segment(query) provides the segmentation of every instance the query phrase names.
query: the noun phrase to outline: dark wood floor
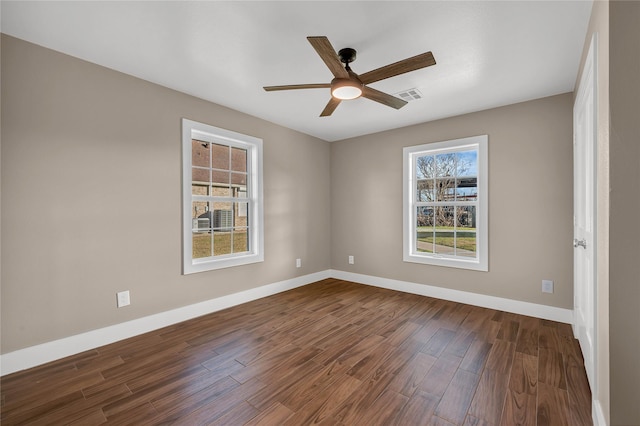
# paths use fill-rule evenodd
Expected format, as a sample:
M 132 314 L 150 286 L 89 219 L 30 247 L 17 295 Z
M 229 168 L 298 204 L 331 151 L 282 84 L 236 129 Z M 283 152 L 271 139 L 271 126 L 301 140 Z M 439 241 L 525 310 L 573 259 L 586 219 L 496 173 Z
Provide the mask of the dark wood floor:
M 591 425 L 591 397 L 579 348 L 569 325 L 336 280 L 323 281 L 195 319 L 1 378 L 1 421 L 2 425 L 27 424 L 145 424 L 309 425 Z

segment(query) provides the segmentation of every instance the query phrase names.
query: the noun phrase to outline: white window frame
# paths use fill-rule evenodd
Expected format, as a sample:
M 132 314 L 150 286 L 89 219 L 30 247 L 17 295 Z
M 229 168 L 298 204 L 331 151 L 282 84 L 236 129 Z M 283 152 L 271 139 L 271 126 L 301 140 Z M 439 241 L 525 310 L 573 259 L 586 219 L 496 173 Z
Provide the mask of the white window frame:
M 409 262 L 482 271 L 488 271 L 488 135 L 480 135 L 471 137 L 408 147 L 403 148 L 403 261 Z M 417 251 L 416 234 L 417 195 L 416 186 L 417 181 L 416 170 L 416 161 L 420 156 L 462 151 L 472 149 L 477 149 L 478 155 L 477 164 L 478 168 L 477 181 L 478 198 L 476 202 L 476 233 L 477 255 L 475 259 L 467 258 L 460 256 L 421 252 Z
M 257 138 L 186 119 L 182 119 L 182 194 L 183 210 L 182 214 L 183 234 L 183 274 L 188 274 L 242 265 L 264 261 L 263 179 L 262 174 L 263 154 L 262 139 Z M 249 252 L 236 253 L 200 259 L 193 259 L 192 252 L 192 203 L 194 199 L 192 192 L 192 138 L 207 142 L 245 149 L 247 153 L 247 197 L 241 200 L 248 202 L 249 221 L 247 221 Z

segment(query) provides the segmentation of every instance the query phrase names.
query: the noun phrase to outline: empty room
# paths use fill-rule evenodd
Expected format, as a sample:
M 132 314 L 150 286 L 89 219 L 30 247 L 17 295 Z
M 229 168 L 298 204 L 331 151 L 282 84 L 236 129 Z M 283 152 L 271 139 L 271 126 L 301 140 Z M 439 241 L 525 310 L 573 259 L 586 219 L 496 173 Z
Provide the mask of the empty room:
M 636 224 L 640 205 L 640 1 L 7 1 L 0 1 L 1 34 L 0 232 L 0 422 L 4 425 L 158 425 L 585 425 L 640 426 L 640 227 Z

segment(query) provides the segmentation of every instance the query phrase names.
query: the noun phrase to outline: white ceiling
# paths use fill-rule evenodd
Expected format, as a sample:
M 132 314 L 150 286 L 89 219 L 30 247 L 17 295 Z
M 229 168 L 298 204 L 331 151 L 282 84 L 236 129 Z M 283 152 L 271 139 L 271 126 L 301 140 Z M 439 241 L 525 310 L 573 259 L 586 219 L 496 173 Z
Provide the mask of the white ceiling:
M 202 98 L 329 141 L 337 140 L 571 91 L 574 87 L 592 4 L 591 0 L 572 1 L 376 1 L 372 2 L 286 1 L 215 1 L 67 2 L 1 1 L 1 29 L 4 33 L 186 93 Z M 357 59 L 351 66 L 358 74 L 431 50 L 437 65 L 371 84 L 375 88 L 391 94 L 417 87 L 425 97 L 396 110 L 363 98 L 342 102 L 331 117 L 318 117 L 330 97 L 329 88 L 265 93 L 263 85 L 329 83 L 333 76 L 305 38 L 310 35 L 328 37 L 336 50 L 349 46 L 357 50 Z

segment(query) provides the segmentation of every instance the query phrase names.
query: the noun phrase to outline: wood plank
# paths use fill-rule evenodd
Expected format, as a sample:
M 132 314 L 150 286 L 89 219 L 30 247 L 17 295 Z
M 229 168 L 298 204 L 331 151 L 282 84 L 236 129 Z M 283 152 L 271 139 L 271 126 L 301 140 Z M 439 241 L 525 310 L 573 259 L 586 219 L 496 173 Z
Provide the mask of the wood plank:
M 374 376 L 363 382 L 336 410 L 332 416 L 332 422 L 346 424 L 344 425 L 357 424 L 359 419 L 364 415 L 374 402 L 384 391 L 389 383 L 393 378 L 392 374 L 385 373 L 379 376 Z
M 435 415 L 455 424 L 462 424 L 466 416 L 476 390 L 480 378 L 477 374 L 471 373 L 462 369 L 458 369 L 454 375 L 449 385 L 435 411 Z
M 516 321 L 512 320 L 506 320 L 501 322 L 501 326 L 499 331 L 496 337 L 499 339 L 504 340 L 515 343 L 517 339 L 520 324 Z
M 563 390 L 567 390 L 564 362 L 562 353 L 549 349 L 539 348 L 539 367 L 538 378 L 539 382 L 547 384 Z
M 463 426 L 495 426 L 495 425 L 484 420 L 475 417 L 471 415 L 467 415 L 464 422 Z
M 494 370 L 486 368 L 483 372 L 474 397 L 469 409 L 469 414 L 479 419 L 491 424 L 498 424 L 501 418 L 508 388 L 509 378 L 509 372 L 505 373 L 499 369 Z
M 558 332 L 557 327 L 549 326 L 541 326 L 539 329 L 539 342 L 538 344 L 539 348 L 551 349 L 557 352 L 561 352 L 562 350 L 561 338 Z
M 446 329 L 440 328 L 421 350 L 421 351 L 428 355 L 431 355 L 437 357 L 441 355 L 444 351 L 447 346 L 450 342 L 455 336 L 456 332 Z
M 409 398 L 400 394 L 386 389 L 358 421 L 361 424 L 374 426 L 395 424 L 395 419 L 399 414 Z
M 431 418 L 440 400 L 440 397 L 418 390 L 411 397 L 396 417 L 395 424 L 400 425 L 404 425 L 421 424 L 425 421 Z
M 473 342 L 476 340 L 476 332 L 468 330 L 461 328 L 456 334 L 456 335 L 447 346 L 445 350 L 446 353 L 451 354 L 458 357 L 463 358 Z
M 516 351 L 514 358 L 510 379 L 509 388 L 518 393 L 525 393 L 531 395 L 537 395 L 538 371 L 538 358 L 533 356 L 524 354 Z
M 212 395 L 200 401 L 196 400 L 190 401 L 191 406 L 186 406 L 182 404 L 175 406 L 170 412 L 161 414 L 163 422 L 172 423 L 179 421 L 180 424 L 190 425 L 195 424 L 208 424 L 225 415 L 232 411 L 237 404 L 241 404 L 247 401 L 254 395 L 265 387 L 265 384 L 256 380 L 252 380 L 238 386 L 231 386 L 226 390 Z
M 242 425 L 246 424 L 260 414 L 260 412 L 245 401 L 241 401 L 225 414 L 219 417 L 213 421 L 207 424 L 207 426 L 219 426 Z
M 278 402 L 276 402 L 270 406 L 250 421 L 244 424 L 246 426 L 261 426 L 278 425 L 282 424 L 295 413 L 287 407 Z M 241 424 L 239 423 L 226 423 L 229 424 Z
M 476 339 L 472 344 L 462 360 L 460 367 L 461 368 L 475 374 L 480 374 L 484 367 L 484 365 L 492 348 L 492 344 L 480 339 Z
M 502 426 L 522 425 L 523 426 L 536 426 L 537 422 L 536 401 L 536 396 L 526 393 L 516 391 L 508 388 L 500 424 Z
M 274 381 L 266 384 L 264 388 L 259 391 L 249 399 L 247 401 L 252 405 L 260 410 L 263 410 L 286 395 L 290 394 L 295 386 L 299 386 L 306 382 L 300 381 L 301 376 L 305 377 L 319 373 L 326 366 L 310 361 L 292 371 L 283 370 L 281 374 L 283 376 L 281 380 Z
M 424 379 L 426 375 L 438 359 L 434 357 L 420 352 L 413 357 L 395 376 L 388 386 L 389 390 L 395 391 L 408 397 L 411 397 Z
M 584 367 L 582 360 L 570 355 L 565 358 L 565 364 L 567 383 L 567 387 L 569 403 L 569 419 L 571 424 L 588 425 L 592 424 L 592 397 L 588 380 L 584 372 Z
M 318 393 L 328 387 L 333 387 L 338 380 L 343 378 L 348 367 L 336 361 L 324 367 L 315 374 L 308 374 L 305 380 L 300 382 L 288 389 L 288 392 L 279 394 L 278 399 L 281 403 L 289 408 L 294 412 L 299 411 L 302 407 L 315 398 Z
M 538 336 L 539 320 L 534 318 L 526 317 L 521 321 L 520 328 L 516 344 L 516 351 L 530 355 L 537 356 L 538 344 Z
M 558 425 L 569 425 L 568 412 L 568 402 L 566 390 L 559 389 L 545 383 L 541 382 L 538 384 L 537 421 L 537 426 Z
M 319 424 L 329 419 L 335 411 L 363 382 L 345 374 L 341 379 L 336 382 L 336 386 L 327 387 L 318 392 L 315 398 L 297 411 L 284 425 L 289 426 L 296 426 L 305 424 Z
M 486 361 L 485 365 L 485 369 L 495 370 L 502 374 L 508 375 L 511 370 L 516 346 L 514 343 L 507 341 L 496 339 L 493 344 Z
M 437 359 L 418 387 L 421 390 L 427 393 L 441 397 L 445 392 L 449 384 L 456 372 L 462 360 L 461 358 L 446 354 Z

